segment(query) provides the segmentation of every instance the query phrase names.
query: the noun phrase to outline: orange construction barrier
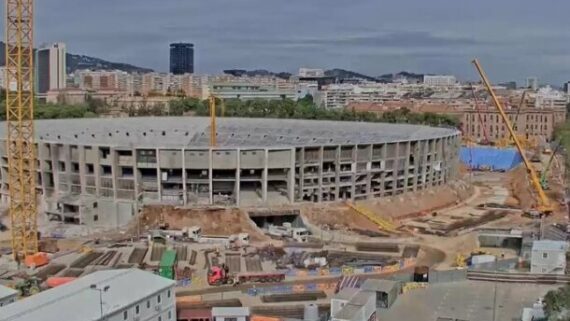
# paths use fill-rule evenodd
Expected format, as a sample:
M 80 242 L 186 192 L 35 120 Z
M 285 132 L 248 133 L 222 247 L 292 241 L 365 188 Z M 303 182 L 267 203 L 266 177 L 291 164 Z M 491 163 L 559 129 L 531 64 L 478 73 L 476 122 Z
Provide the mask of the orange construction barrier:
M 78 278 L 74 277 L 49 277 L 46 281 L 47 285 L 51 288 L 52 288 L 71 282 Z
M 277 317 L 272 317 L 256 315 L 252 315 L 250 318 L 250 321 L 282 321 L 282 319 Z
M 37 253 L 32 255 L 26 256 L 25 260 L 24 261 L 25 265 L 29 268 L 35 268 L 43 266 L 48 264 L 49 262 L 49 258 L 47 253 L 39 252 Z

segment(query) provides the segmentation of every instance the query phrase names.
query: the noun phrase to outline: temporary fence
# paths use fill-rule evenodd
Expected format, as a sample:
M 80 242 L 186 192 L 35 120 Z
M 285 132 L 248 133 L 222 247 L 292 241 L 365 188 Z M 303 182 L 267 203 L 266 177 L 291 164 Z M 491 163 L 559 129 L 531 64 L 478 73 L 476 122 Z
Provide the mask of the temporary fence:
M 503 171 L 507 171 L 513 169 L 522 162 L 522 158 L 520 154 L 517 150 L 512 148 L 502 149 L 491 147 L 462 147 L 460 151 L 460 158 L 463 164 L 467 166 L 468 168 L 476 170 Z

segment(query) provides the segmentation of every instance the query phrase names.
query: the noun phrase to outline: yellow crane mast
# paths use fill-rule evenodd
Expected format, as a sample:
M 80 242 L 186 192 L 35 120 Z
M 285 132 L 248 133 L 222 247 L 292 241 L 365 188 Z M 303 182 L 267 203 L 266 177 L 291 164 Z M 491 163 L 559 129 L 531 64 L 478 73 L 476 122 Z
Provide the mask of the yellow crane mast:
M 34 105 L 33 46 L 33 0 L 5 0 L 6 21 L 5 47 L 6 51 L 6 93 L 7 137 L 9 197 L 9 210 L 11 221 L 11 230 L 13 254 L 15 259 L 19 260 L 38 253 L 36 181 L 36 165 L 33 116 Z
M 472 61 L 472 62 L 477 70 L 483 82 L 501 116 L 516 147 L 522 158 L 532 185 L 538 195 L 538 204 L 536 210 L 542 214 L 547 215 L 551 214 L 553 211 L 549 200 L 541 185 L 537 174 L 532 165 L 529 161 L 508 117 L 505 112 L 491 85 L 485 72 L 477 59 Z

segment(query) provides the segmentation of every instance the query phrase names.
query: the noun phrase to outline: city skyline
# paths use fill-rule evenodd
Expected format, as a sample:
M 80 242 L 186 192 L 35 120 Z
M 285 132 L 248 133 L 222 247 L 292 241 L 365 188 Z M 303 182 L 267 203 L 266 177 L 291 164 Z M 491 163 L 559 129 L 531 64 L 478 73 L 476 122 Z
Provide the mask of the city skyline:
M 410 0 L 403 3 L 326 1 L 267 3 L 259 0 L 192 2 L 161 1 L 160 5 L 149 1 L 139 1 L 135 7 L 131 3 L 75 1 L 71 3 L 55 0 L 49 3 L 37 2 L 37 29 L 36 44 L 64 41 L 71 52 L 89 55 L 108 60 L 129 63 L 162 71 L 168 71 L 168 44 L 172 42 L 190 42 L 196 44 L 196 73 L 218 73 L 224 69 L 237 68 L 295 72 L 300 67 L 333 68 L 337 67 L 356 71 L 373 76 L 404 70 L 421 73 L 452 74 L 463 80 L 478 79 L 468 61 L 477 55 L 488 67 L 491 78 L 498 82 L 512 80 L 522 83 L 527 76 L 537 76 L 541 82 L 559 85 L 570 79 L 570 43 L 561 26 L 568 24 L 565 14 L 570 4 L 562 2 L 552 6 L 527 0 L 494 2 L 489 0 L 465 4 L 438 0 L 427 3 L 416 0 Z M 150 23 L 140 24 L 135 21 L 146 21 Z M 63 4 L 67 10 L 58 10 Z M 57 25 L 51 21 L 63 21 Z

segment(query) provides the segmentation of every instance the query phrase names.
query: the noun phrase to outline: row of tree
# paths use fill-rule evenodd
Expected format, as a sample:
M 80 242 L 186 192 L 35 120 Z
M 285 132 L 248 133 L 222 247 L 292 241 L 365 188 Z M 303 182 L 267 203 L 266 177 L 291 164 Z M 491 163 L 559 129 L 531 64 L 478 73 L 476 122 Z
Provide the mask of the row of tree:
M 216 104 L 218 116 L 223 112 L 225 117 L 257 117 L 324 120 L 357 121 L 380 122 L 399 123 L 422 124 L 434 126 L 445 126 L 456 127 L 460 125 L 458 119 L 450 115 L 430 113 L 414 113 L 406 108 L 379 114 L 346 110 L 330 110 L 319 107 L 314 103 L 311 95 L 297 101 L 288 99 L 267 101 L 268 100 L 254 100 L 244 101 L 237 99 L 230 99 L 223 102 L 218 100 Z M 203 116 L 209 115 L 208 100 L 204 101 L 194 98 L 182 98 L 171 102 L 169 111 L 169 115 L 182 115 L 190 112 L 196 115 Z
M 379 122 L 399 123 L 422 124 L 434 126 L 451 126 L 456 127 L 460 124 L 455 117 L 443 114 L 427 113 L 413 113 L 405 108 L 380 114 L 345 110 L 330 110 L 319 107 L 314 103 L 311 95 L 297 101 L 288 99 L 276 100 L 252 100 L 244 101 L 237 99 L 230 99 L 222 102 L 218 100 L 216 104 L 217 108 L 217 114 L 221 115 L 223 109 L 224 117 L 256 117 L 323 120 Z M 88 97 L 86 103 L 77 105 L 69 104 L 45 104 L 36 102 L 34 113 L 36 119 L 80 118 L 96 117 L 109 111 L 109 107 L 103 101 Z M 125 112 L 130 116 L 178 116 L 190 113 L 200 116 L 205 116 L 209 115 L 208 101 L 194 98 L 180 98 L 170 102 L 169 109 L 162 105 L 148 106 L 144 105 L 136 108 L 125 108 Z M 0 95 L 0 119 L 6 119 L 5 91 L 1 90 Z

